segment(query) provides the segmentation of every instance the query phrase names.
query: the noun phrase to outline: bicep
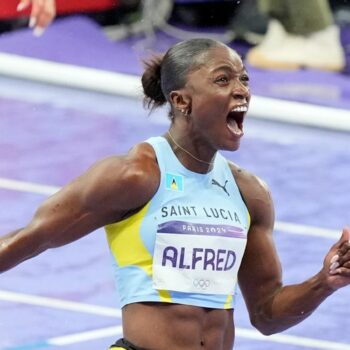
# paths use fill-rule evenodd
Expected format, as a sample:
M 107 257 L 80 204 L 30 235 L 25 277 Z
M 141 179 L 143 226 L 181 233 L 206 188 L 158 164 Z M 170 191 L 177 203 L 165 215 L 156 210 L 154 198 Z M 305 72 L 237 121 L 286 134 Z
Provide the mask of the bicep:
M 143 205 L 148 200 L 150 187 L 148 182 L 144 181 L 145 177 L 139 162 L 122 158 L 114 157 L 99 163 L 91 168 L 83 175 L 66 186 L 56 194 L 48 199 L 37 211 L 32 221 L 27 228 L 38 241 L 50 248 L 64 245 L 76 240 L 100 227 L 117 221 L 129 211 Z

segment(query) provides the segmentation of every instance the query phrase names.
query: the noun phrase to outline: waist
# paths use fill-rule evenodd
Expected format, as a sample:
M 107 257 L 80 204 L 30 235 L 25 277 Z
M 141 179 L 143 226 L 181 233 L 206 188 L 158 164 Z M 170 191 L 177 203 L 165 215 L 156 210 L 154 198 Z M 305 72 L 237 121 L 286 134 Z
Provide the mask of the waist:
M 127 305 L 122 309 L 123 317 L 123 325 L 124 337 L 136 345 L 145 349 L 154 350 L 172 349 L 173 350 L 231 350 L 233 345 L 234 335 L 233 309 L 226 310 L 206 308 L 187 305 L 160 303 L 148 303 L 136 303 Z

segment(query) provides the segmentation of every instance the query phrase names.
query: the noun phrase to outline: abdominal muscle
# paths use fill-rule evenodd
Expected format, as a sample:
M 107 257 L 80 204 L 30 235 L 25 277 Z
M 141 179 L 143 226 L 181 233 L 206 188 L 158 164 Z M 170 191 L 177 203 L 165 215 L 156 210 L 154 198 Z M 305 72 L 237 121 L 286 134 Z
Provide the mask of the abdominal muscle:
M 124 338 L 140 348 L 147 350 L 232 350 L 234 339 L 234 333 L 233 310 L 213 309 L 184 305 L 160 303 L 136 303 L 127 305 L 122 309 Z

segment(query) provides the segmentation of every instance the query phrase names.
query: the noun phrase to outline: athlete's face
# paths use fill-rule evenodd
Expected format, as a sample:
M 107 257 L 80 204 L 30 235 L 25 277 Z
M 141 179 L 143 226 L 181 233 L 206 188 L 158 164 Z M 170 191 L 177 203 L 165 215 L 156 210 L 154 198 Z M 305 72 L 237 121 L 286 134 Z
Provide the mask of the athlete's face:
M 240 57 L 232 50 L 225 46 L 222 46 L 211 49 L 201 57 L 204 63 L 200 67 L 189 74 L 185 88 L 188 94 L 190 102 L 191 117 L 191 131 L 193 135 L 200 136 L 203 141 L 207 142 L 209 146 L 216 150 L 220 149 L 225 150 L 234 150 L 238 149 L 243 132 L 243 121 L 248 109 L 250 100 L 249 79 Z

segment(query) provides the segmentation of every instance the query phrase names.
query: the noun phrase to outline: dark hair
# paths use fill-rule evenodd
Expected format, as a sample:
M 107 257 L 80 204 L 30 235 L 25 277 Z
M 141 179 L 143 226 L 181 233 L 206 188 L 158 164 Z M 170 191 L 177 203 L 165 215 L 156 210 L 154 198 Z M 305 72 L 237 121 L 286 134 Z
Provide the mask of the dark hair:
M 144 104 L 149 108 L 153 109 L 164 105 L 168 100 L 170 92 L 184 87 L 188 73 L 196 68 L 204 62 L 197 60 L 200 54 L 206 52 L 211 48 L 224 45 L 217 41 L 212 39 L 207 39 L 197 38 L 183 41 L 173 46 L 163 55 L 155 56 L 145 63 L 145 70 L 142 77 L 142 84 L 144 92 Z

